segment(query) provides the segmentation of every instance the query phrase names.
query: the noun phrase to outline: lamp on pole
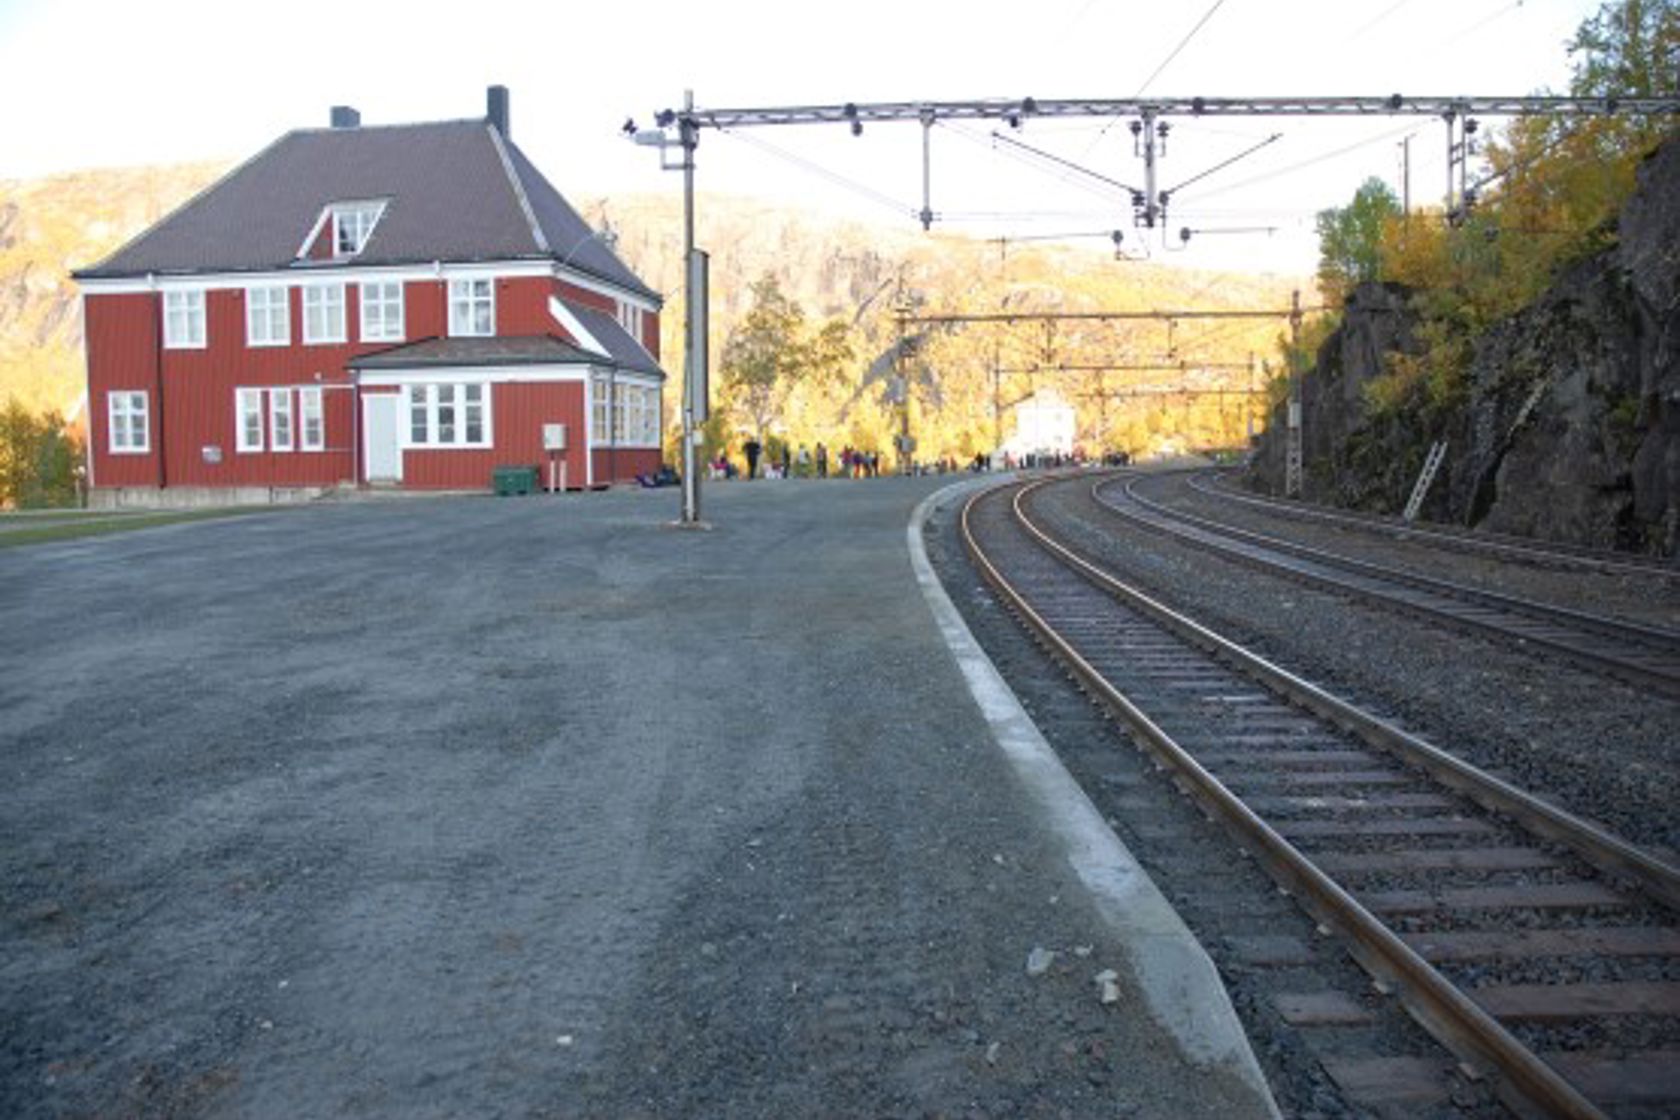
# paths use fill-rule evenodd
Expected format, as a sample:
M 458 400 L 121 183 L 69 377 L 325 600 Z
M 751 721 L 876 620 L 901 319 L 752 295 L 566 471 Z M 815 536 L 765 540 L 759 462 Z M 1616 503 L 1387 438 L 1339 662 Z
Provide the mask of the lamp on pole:
M 679 526 L 700 527 L 700 486 L 697 442 L 700 426 L 708 415 L 708 256 L 694 245 L 694 152 L 698 142 L 699 126 L 693 115 L 693 93 L 685 90 L 684 107 L 680 114 L 667 110 L 658 114 L 656 129 L 638 130 L 632 121 L 627 121 L 623 130 L 636 144 L 660 149 L 662 170 L 682 170 L 684 179 L 684 251 L 685 273 L 684 390 L 681 404 L 683 464 L 682 475 L 683 501 Z M 682 153 L 674 164 L 666 154 L 673 147 Z M 677 129 L 674 137 L 667 132 L 673 125 Z

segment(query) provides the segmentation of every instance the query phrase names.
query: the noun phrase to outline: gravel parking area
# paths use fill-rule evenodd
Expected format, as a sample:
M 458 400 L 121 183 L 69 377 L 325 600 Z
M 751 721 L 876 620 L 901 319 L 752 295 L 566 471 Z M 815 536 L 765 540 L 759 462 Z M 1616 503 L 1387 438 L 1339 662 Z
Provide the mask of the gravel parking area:
M 1135 990 L 1104 1007 L 1092 976 L 1123 956 L 1016 787 L 930 623 L 903 551 L 908 512 L 939 480 L 717 485 L 706 495 L 713 532 L 676 532 L 673 492 L 324 506 L 13 550 L 0 556 L 0 955 L 0 1113 L 10 1116 L 787 1116 L 791 1115 L 1232 1116 L 1254 1109 L 1250 1096 L 1164 1047 Z M 1034 948 L 1057 954 L 1029 976 Z

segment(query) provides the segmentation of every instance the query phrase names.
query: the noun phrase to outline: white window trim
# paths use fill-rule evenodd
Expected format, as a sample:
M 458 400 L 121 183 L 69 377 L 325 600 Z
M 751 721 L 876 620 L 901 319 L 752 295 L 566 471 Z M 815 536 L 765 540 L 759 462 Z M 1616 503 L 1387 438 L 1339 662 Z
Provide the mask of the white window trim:
M 360 342 L 400 342 L 406 340 L 406 286 L 401 280 L 369 280 L 358 283 L 360 332 Z M 381 314 L 377 331 L 370 329 L 368 310 L 372 302 L 368 297 L 369 288 L 383 288 L 396 287 L 396 334 L 385 332 L 387 317 Z M 380 307 L 389 306 L 390 300 L 379 300 Z
M 554 279 L 581 290 L 639 305 L 648 313 L 660 313 L 663 302 L 550 262 L 507 259 L 468 263 L 441 262 L 426 266 L 364 264 L 347 261 L 305 261 L 305 267 L 332 268 L 334 276 L 350 283 L 376 279 L 398 279 L 411 282 L 472 278 L 512 279 L 542 277 Z M 84 295 L 134 294 L 195 288 L 207 291 L 243 289 L 254 284 L 295 284 L 298 278 L 297 265 L 287 269 L 264 272 L 202 272 L 189 277 L 143 277 L 88 278 L 78 282 Z M 303 257 L 314 236 L 299 249 L 298 258 Z M 325 210 L 319 220 L 326 222 Z
M 207 349 L 207 296 L 204 288 L 184 288 L 173 290 L 165 290 L 161 296 L 163 315 L 163 334 L 164 348 L 182 350 Z M 172 296 L 181 297 L 185 302 L 185 312 L 187 316 L 186 338 L 177 337 L 172 328 L 170 301 Z M 190 328 L 196 320 L 197 332 Z
M 267 422 L 262 389 L 242 387 L 235 390 L 235 443 L 236 453 L 259 453 L 266 450 Z M 254 402 L 255 413 L 259 421 L 259 436 L 255 445 L 247 441 L 248 400 Z
M 662 387 L 658 381 L 620 373 L 615 377 L 609 373 L 595 370 L 588 383 L 588 398 L 586 412 L 589 422 L 589 437 L 591 445 L 598 448 L 644 449 L 661 447 Z M 643 418 L 644 432 L 634 432 L 631 422 L 639 415 Z M 631 395 L 641 395 L 641 404 L 632 407 L 629 402 Z M 623 438 L 614 438 L 622 427 Z M 615 393 L 621 400 L 614 402 Z
M 348 322 L 346 285 L 340 282 L 307 284 L 301 285 L 303 293 L 302 299 L 303 345 L 326 345 L 343 344 L 348 342 Z M 340 332 L 337 336 L 313 337 L 310 331 L 309 299 L 312 292 L 326 293 L 336 291 L 338 295 L 339 321 Z
M 247 288 L 245 297 L 246 307 L 246 344 L 248 348 L 286 347 L 290 345 L 290 287 L 282 285 L 260 285 Z M 281 292 L 284 309 L 281 337 L 262 340 L 255 338 L 254 328 L 256 321 L 254 295 L 259 292 Z M 264 311 L 265 317 L 273 309 L 265 307 Z
M 332 258 L 336 260 L 351 260 L 362 252 L 382 218 L 387 202 L 380 200 L 361 200 L 335 203 L 329 207 L 330 218 L 328 223 L 331 240 Z M 345 214 L 366 212 L 372 210 L 372 217 L 363 235 L 360 243 L 352 252 L 342 252 L 339 247 L 340 220 Z
M 487 276 L 450 278 L 447 282 L 447 329 L 450 337 L 494 337 L 496 333 L 496 278 Z M 481 282 L 486 286 L 489 315 L 489 330 L 479 331 L 469 329 L 456 331 L 457 285 L 464 286 L 469 294 L 464 301 L 468 311 L 462 320 L 469 328 L 473 317 L 472 312 L 480 300 L 471 294 L 472 286 Z
M 549 309 L 551 317 L 573 338 L 580 347 L 603 357 L 610 357 L 608 350 L 583 324 L 573 311 L 559 297 L 549 296 Z
M 293 452 L 297 441 L 296 422 L 296 411 L 291 390 L 286 388 L 268 390 L 268 413 L 271 450 L 275 452 Z M 281 441 L 282 428 L 280 420 L 283 415 L 285 419 L 285 442 Z
M 403 383 L 400 390 L 401 421 L 399 425 L 400 447 L 404 450 L 443 451 L 492 449 L 494 444 L 493 407 L 493 383 L 474 379 L 462 381 L 436 381 Z M 455 388 L 456 429 L 459 437 L 464 437 L 466 428 L 465 409 L 465 390 L 469 387 L 479 388 L 481 395 L 482 419 L 482 440 L 470 443 L 461 438 L 447 444 L 438 442 L 438 391 L 441 384 Z M 427 424 L 427 442 L 417 442 L 413 440 L 412 393 L 414 389 L 424 389 Z
M 115 455 L 150 454 L 150 424 L 149 391 L 124 389 L 107 391 L 107 443 L 109 453 Z M 137 447 L 129 442 L 133 425 L 127 422 L 134 412 L 130 404 L 137 395 L 143 404 L 139 412 L 142 418 L 141 431 L 142 442 Z M 122 442 L 117 441 L 119 430 L 122 434 Z M 119 413 L 125 422 L 119 425 Z
M 319 452 L 325 449 L 325 426 L 324 395 L 321 387 L 303 387 L 298 390 L 298 406 L 296 424 L 299 449 L 304 452 Z M 312 442 L 309 437 L 309 418 L 312 412 L 317 422 L 317 436 Z
M 495 366 L 473 367 L 469 370 L 457 369 L 428 370 L 411 367 L 362 371 L 357 382 L 364 387 L 405 387 L 410 384 L 449 383 L 543 384 L 587 382 L 591 372 L 601 368 L 596 366 L 574 365 L 539 365 L 535 366 Z
M 615 303 L 615 317 L 620 326 L 639 344 L 643 344 L 644 320 L 644 311 L 640 306 L 619 298 Z

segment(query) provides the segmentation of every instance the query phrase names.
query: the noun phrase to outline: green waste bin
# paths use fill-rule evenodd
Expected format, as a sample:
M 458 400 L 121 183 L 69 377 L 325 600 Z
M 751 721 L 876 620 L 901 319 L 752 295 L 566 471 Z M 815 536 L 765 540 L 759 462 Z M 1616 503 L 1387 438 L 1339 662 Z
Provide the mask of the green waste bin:
M 529 495 L 537 489 L 538 472 L 535 467 L 517 466 L 496 467 L 493 472 L 493 488 L 496 496 Z

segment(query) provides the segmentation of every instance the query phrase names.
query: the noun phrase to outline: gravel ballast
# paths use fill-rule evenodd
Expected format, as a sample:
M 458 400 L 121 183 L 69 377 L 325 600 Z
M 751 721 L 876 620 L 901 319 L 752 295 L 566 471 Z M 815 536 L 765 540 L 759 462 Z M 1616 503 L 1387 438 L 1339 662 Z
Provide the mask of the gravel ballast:
M 1045 493 L 1039 507 L 1072 531 L 1080 546 L 1143 590 L 1295 673 L 1337 693 L 1483 768 L 1488 769 L 1636 842 L 1670 854 L 1680 852 L 1680 825 L 1672 809 L 1680 800 L 1680 703 L 1534 652 L 1515 650 L 1263 573 L 1126 525 L 1092 501 L 1087 482 Z

